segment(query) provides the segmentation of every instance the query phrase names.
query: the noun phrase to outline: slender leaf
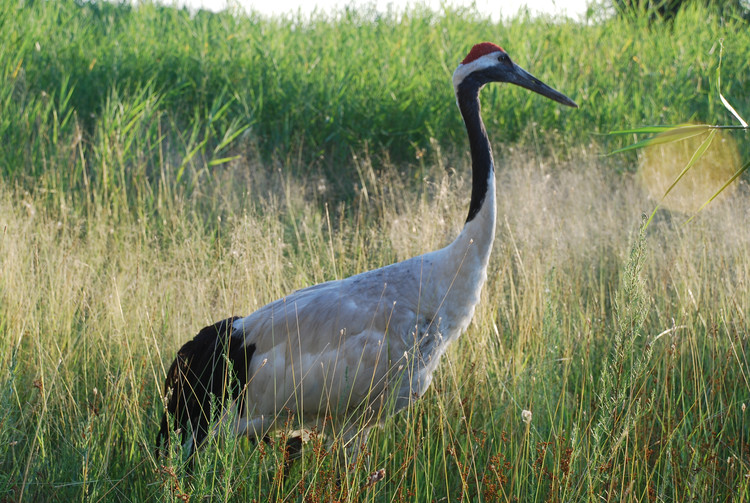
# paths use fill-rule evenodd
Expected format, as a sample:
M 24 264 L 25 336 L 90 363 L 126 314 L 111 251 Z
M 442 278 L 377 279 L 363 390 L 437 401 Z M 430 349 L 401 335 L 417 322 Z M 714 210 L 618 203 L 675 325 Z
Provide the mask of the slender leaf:
M 608 135 L 615 135 L 638 134 L 653 134 L 660 133 L 674 129 L 684 127 L 693 126 L 695 125 L 655 125 L 653 126 L 647 126 L 641 127 L 622 130 L 617 130 L 609 132 Z
M 725 107 L 741 124 L 743 128 L 748 128 L 748 124 L 739 114 L 723 95 L 723 94 L 719 93 L 720 99 L 722 103 Z
M 750 168 L 750 160 L 741 167 L 735 173 L 719 190 L 715 193 L 697 210 L 696 214 L 691 217 L 684 223 L 686 224 L 693 220 L 697 215 L 701 211 L 717 197 L 722 192 L 733 182 L 746 171 Z
M 612 155 L 649 146 L 684 140 L 696 136 L 700 135 L 711 129 L 711 126 L 705 125 L 690 125 L 688 126 L 679 126 L 665 131 L 656 136 L 650 137 L 614 151 L 608 155 Z
M 696 150 L 690 160 L 673 182 L 666 191 L 663 197 L 664 199 L 668 195 L 675 186 L 692 167 L 699 158 L 702 157 L 711 144 L 717 131 L 712 129 L 708 136 Z
M 218 159 L 214 159 L 212 160 L 208 163 L 208 167 L 218 166 L 219 165 L 224 164 L 233 160 L 235 160 L 241 157 L 242 156 L 237 155 L 235 156 L 227 157 Z
M 716 133 L 716 129 L 712 129 L 709 135 L 694 153 L 687 165 L 675 179 L 670 186 L 665 192 L 660 202 L 656 206 L 649 217 L 644 227 L 647 228 L 663 201 L 671 191 L 687 172 L 705 152 L 711 144 Z

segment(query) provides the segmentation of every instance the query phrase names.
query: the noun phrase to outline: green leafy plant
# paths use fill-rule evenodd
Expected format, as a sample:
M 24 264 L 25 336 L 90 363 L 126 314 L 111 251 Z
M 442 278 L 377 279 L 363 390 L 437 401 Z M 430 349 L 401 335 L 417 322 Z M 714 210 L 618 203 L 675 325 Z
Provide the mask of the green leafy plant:
M 723 53 L 723 44 L 716 73 L 718 94 L 722 104 L 734 117 L 741 125 L 720 125 L 690 124 L 671 126 L 651 126 L 614 131 L 609 134 L 614 135 L 640 135 L 647 134 L 654 135 L 613 151 L 611 155 L 658 145 L 682 141 L 694 137 L 705 135 L 699 146 L 694 151 L 689 161 L 671 183 L 650 215 L 645 225 L 648 226 L 664 200 L 690 170 L 695 166 L 697 161 L 702 158 L 712 144 L 717 132 L 721 130 L 741 130 L 746 131 L 750 129 L 747 123 L 729 102 L 721 92 L 721 61 Z M 738 168 L 724 184 L 699 207 L 696 213 L 689 218 L 686 223 L 694 219 L 697 214 L 713 201 L 750 167 L 750 159 Z

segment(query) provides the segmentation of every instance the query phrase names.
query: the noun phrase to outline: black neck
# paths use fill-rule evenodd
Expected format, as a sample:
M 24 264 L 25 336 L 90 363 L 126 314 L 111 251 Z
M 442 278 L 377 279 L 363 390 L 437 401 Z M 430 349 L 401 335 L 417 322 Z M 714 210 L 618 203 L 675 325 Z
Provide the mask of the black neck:
M 489 180 L 492 175 L 494 163 L 490 143 L 481 116 L 480 105 L 478 96 L 481 85 L 470 76 L 459 85 L 456 93 L 458 105 L 466 127 L 469 140 L 472 163 L 472 188 L 470 205 L 466 223 L 470 222 L 477 214 L 483 205 L 489 186 Z

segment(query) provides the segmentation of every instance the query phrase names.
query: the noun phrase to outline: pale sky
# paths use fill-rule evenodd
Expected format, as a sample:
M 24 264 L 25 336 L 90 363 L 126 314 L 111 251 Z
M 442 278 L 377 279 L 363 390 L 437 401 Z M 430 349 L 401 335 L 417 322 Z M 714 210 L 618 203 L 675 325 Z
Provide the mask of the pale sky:
M 166 4 L 175 3 L 179 5 L 187 5 L 194 8 L 204 8 L 217 11 L 226 7 L 228 2 L 250 8 L 265 14 L 285 14 L 300 11 L 304 13 L 308 13 L 317 7 L 327 13 L 337 7 L 352 5 L 374 5 L 380 10 L 386 10 L 389 5 L 401 9 L 404 5 L 416 3 L 430 5 L 436 12 L 440 10 L 441 4 L 458 5 L 475 5 L 478 11 L 496 20 L 501 16 L 507 17 L 516 14 L 523 6 L 527 6 L 532 14 L 541 13 L 564 14 L 576 19 L 585 12 L 587 4 L 590 0 L 448 0 L 427 0 L 404 2 L 395 2 L 391 0 L 310 0 L 306 1 L 294 0 L 160 0 Z

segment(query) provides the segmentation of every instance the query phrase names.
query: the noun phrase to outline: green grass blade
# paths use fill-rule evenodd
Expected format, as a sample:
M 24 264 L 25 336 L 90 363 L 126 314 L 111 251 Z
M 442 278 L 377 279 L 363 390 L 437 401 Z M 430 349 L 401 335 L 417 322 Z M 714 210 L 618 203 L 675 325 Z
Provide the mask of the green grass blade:
M 735 173 L 724 185 L 705 202 L 703 204 L 696 212 L 696 214 L 689 218 L 685 223 L 686 225 L 695 218 L 698 214 L 701 211 L 717 197 L 733 182 L 746 171 L 750 168 L 750 160 L 741 167 Z
M 647 220 L 644 225 L 644 229 L 647 229 L 657 212 L 661 205 L 661 202 L 657 204 Z
M 687 171 L 691 169 L 697 160 L 704 154 L 711 144 L 716 134 L 716 129 L 710 131 L 708 136 L 696 150 L 690 160 L 680 173 L 665 192 L 662 199 L 666 197 L 687 172 Z
M 208 167 L 212 167 L 227 163 L 237 159 L 241 158 L 240 154 L 235 156 L 232 156 L 218 159 L 214 159 L 212 160 L 208 163 Z
M 649 146 L 679 141 L 693 137 L 704 133 L 712 128 L 712 126 L 704 125 L 690 125 L 688 126 L 680 126 L 668 128 L 664 130 L 659 135 L 650 137 L 614 151 L 608 155 L 612 155 L 642 148 Z M 642 132 L 635 128 L 632 133 Z M 647 131 L 654 127 L 642 128 Z
M 250 127 L 249 123 L 236 128 L 234 131 L 232 127 L 226 129 L 224 136 L 214 149 L 214 154 L 217 154 L 225 148 L 230 144 L 240 135 Z
M 607 134 L 611 136 L 616 135 L 639 134 L 656 134 L 671 130 L 676 128 L 685 127 L 687 125 L 654 125 L 628 129 L 611 131 Z
M 709 134 L 709 135 L 696 150 L 688 163 L 678 176 L 675 179 L 670 186 L 665 192 L 660 201 L 654 209 L 643 227 L 647 228 L 655 215 L 661 204 L 671 191 L 687 172 L 705 152 L 711 144 L 716 133 L 716 129 L 712 129 Z

